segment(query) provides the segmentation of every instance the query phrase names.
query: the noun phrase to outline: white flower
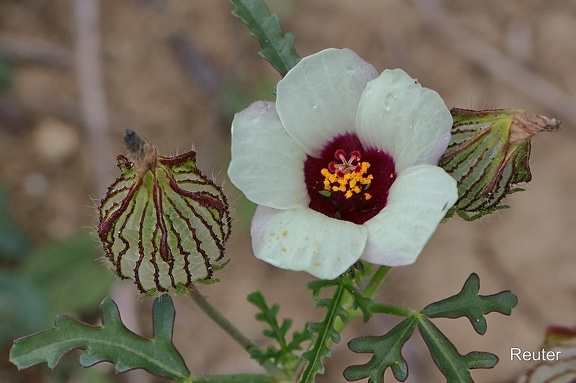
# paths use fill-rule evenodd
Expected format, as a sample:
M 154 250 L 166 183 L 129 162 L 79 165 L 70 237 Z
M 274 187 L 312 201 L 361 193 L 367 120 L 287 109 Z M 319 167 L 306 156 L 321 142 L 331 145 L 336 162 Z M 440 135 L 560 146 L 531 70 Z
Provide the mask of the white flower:
M 451 115 L 439 95 L 434 91 L 424 88 L 402 70 L 386 70 L 381 74 L 350 50 L 327 49 L 303 59 L 277 85 L 277 103 L 258 101 L 236 115 L 232 124 L 232 159 L 228 172 L 230 179 L 252 201 L 258 204 L 252 223 L 252 244 L 256 257 L 280 268 L 306 271 L 319 278 L 332 279 L 344 272 L 359 259 L 382 265 L 397 266 L 413 263 L 448 210 L 457 200 L 457 187 L 453 178 L 436 165 L 450 141 Z

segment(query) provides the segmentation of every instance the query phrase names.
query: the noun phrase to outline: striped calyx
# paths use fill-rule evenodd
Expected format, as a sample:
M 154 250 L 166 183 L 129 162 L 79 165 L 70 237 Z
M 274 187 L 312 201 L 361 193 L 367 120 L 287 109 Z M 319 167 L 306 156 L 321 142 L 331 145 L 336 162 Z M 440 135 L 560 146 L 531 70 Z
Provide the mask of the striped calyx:
M 124 138 L 128 151 L 128 156 L 118 156 L 118 166 L 122 174 L 108 189 L 106 195 L 101 201 L 99 209 L 100 214 L 98 234 L 112 268 L 120 278 L 133 280 L 139 291 L 148 295 L 173 289 L 182 292 L 196 283 L 214 283 L 213 271 L 224 266 L 224 245 L 230 234 L 230 220 L 226 198 L 221 188 L 202 174 L 196 166 L 196 153 L 192 151 L 175 157 L 163 157 L 158 155 L 156 149 L 147 139 L 138 137 L 133 131 L 126 131 Z
M 561 121 L 540 115 L 528 115 L 522 110 L 503 109 L 478 111 L 454 108 L 451 111 L 453 122 L 450 144 L 440 160 L 439 165 L 456 179 L 458 184 L 458 200 L 448 213 L 447 217 L 457 214 L 466 220 L 473 220 L 508 206 L 499 204 L 505 196 L 514 192 L 524 190 L 515 184 L 531 181 L 529 162 L 532 136 L 543 131 L 554 131 L 559 129 Z

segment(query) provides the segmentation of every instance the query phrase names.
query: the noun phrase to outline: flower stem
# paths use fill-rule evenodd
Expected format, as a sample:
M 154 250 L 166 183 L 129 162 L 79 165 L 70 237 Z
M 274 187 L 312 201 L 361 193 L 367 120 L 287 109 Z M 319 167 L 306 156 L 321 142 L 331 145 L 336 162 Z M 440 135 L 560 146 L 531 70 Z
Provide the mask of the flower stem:
M 364 288 L 363 294 L 365 297 L 372 298 L 377 292 L 381 284 L 391 269 L 391 267 L 385 266 L 380 266 L 374 274 L 367 284 L 365 290 Z
M 229 335 L 246 351 L 256 346 L 235 326 L 218 310 L 195 288 L 190 289 L 190 297 L 199 308 L 212 320 Z
M 275 381 L 273 377 L 268 375 L 256 374 L 235 374 L 233 375 L 225 375 L 203 376 L 199 376 L 194 378 L 193 383 L 274 383 Z
M 258 347 L 235 326 L 199 292 L 195 287 L 190 290 L 190 297 L 199 308 L 215 323 L 238 343 L 247 352 Z M 270 374 L 273 378 L 277 380 L 280 378 L 284 377 L 284 373 L 276 366 L 269 362 L 261 364 Z M 194 382 L 212 382 L 216 383 L 221 382 L 244 382 L 245 380 L 212 380 L 208 381 L 200 379 L 206 379 L 209 377 L 197 377 Z M 209 379 L 216 379 L 215 375 Z M 254 382 L 261 382 L 261 380 L 254 380 Z M 223 379 L 226 377 L 222 376 L 221 378 Z
M 363 295 L 368 298 L 373 298 L 376 293 L 377 293 L 380 286 L 391 269 L 391 267 L 385 266 L 380 266 L 367 283 L 366 287 L 363 291 Z M 361 316 L 361 311 L 357 309 L 355 310 L 352 308 L 353 302 L 352 296 L 347 293 L 343 300 L 344 302 L 343 306 L 348 313 L 351 319 Z M 347 325 L 347 324 L 339 320 L 335 323 L 335 328 L 340 334 Z

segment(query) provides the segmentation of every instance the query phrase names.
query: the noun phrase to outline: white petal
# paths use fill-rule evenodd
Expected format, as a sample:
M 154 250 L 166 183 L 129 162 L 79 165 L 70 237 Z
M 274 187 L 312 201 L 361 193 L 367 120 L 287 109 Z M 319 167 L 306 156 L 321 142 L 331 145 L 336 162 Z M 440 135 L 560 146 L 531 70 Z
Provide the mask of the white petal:
M 373 263 L 390 266 L 398 266 L 410 264 L 414 262 L 430 238 L 447 211 L 457 201 L 457 189 L 455 180 L 442 169 L 438 167 L 429 165 L 419 165 L 405 170 L 395 181 L 391 187 L 387 206 L 377 215 L 364 224 L 368 229 L 368 241 L 362 259 Z
M 305 271 L 321 279 L 333 279 L 343 273 L 359 259 L 366 243 L 367 231 L 365 227 L 350 222 L 333 219 L 307 208 L 302 208 L 291 210 L 279 210 L 258 206 L 253 219 L 251 231 L 253 248 L 256 257 L 276 267 L 297 271 Z
M 260 101 L 254 103 L 240 113 L 236 114 L 232 124 L 232 157 L 228 172 L 230 179 L 252 202 L 279 209 L 287 209 L 310 204 L 304 180 L 304 162 L 307 156 L 283 128 L 277 115 L 274 103 Z
M 353 131 L 355 127 L 356 114 L 361 95 L 368 82 L 377 77 L 377 71 L 369 64 L 365 62 L 352 51 L 347 49 L 327 49 L 302 59 L 277 85 L 277 107 L 280 118 L 286 130 L 305 150 L 310 155 L 317 156 L 324 145 L 335 136 Z
M 386 70 L 376 79 L 368 83 L 359 105 L 357 124 L 357 131 L 361 142 L 365 145 L 379 148 L 392 155 L 395 161 L 396 170 L 400 172 L 408 167 L 420 164 L 427 164 L 436 165 L 440 157 L 445 151 L 450 140 L 450 131 L 452 124 L 452 117 L 440 96 L 434 91 L 423 87 L 399 68 L 394 70 Z

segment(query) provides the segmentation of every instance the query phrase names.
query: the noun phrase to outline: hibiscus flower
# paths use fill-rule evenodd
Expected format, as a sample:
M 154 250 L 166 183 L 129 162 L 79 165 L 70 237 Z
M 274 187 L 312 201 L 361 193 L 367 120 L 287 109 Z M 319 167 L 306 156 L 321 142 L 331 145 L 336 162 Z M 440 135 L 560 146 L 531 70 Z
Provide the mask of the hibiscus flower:
M 379 75 L 374 68 L 348 49 L 327 49 L 303 59 L 277 84 L 277 103 L 258 101 L 236 115 L 232 124 L 232 158 L 228 173 L 231 180 L 257 207 L 251 226 L 252 245 L 256 257 L 280 268 L 307 272 L 321 279 L 334 279 L 360 259 L 379 265 L 398 266 L 413 263 L 448 210 L 457 200 L 456 181 L 436 164 L 449 143 L 452 118 L 441 97 L 435 92 L 422 86 L 400 69 L 386 70 Z

